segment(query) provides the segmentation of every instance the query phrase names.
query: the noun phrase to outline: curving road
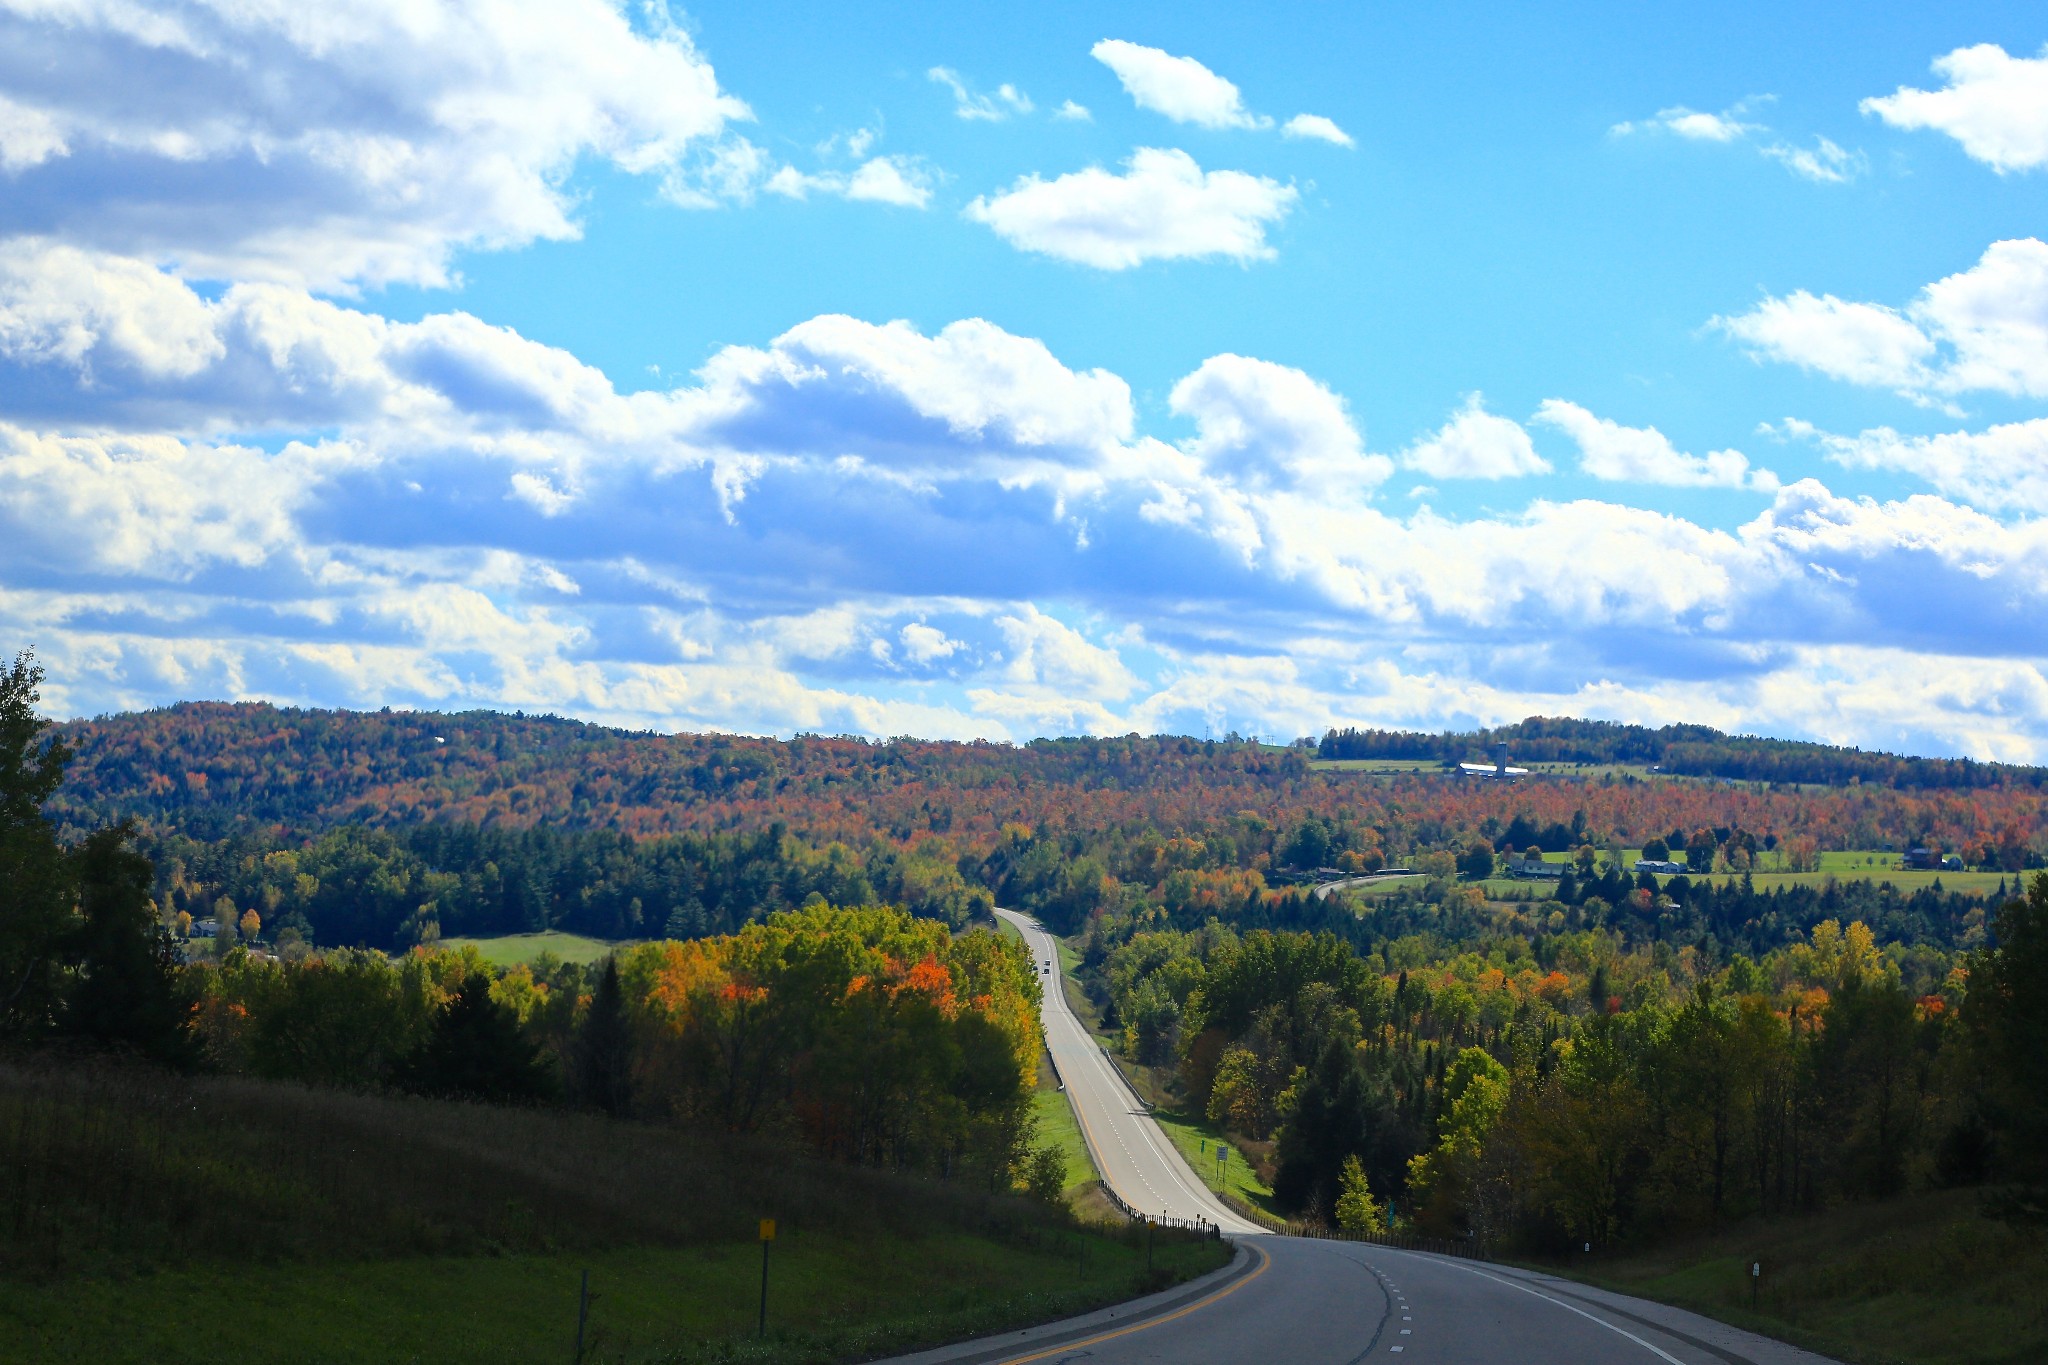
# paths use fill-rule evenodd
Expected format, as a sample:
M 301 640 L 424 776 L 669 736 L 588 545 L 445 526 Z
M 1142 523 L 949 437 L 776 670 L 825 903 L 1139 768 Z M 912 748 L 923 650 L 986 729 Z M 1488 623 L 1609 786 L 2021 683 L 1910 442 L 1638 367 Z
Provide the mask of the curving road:
M 1152 1120 L 1066 1004 L 1052 938 L 1029 917 L 997 911 L 1025 936 L 1047 986 L 1043 1014 L 1048 1044 L 1104 1178 L 1127 1203 L 1142 1211 L 1219 1223 L 1240 1249 L 1233 1267 L 1190 1286 L 1060 1323 L 902 1358 L 902 1365 L 1019 1365 L 1087 1360 L 1092 1365 L 1169 1362 L 1179 1365 L 1361 1365 L 1372 1359 L 1415 1365 L 1832 1365 L 1821 1357 L 1688 1313 L 1538 1273 L 1354 1243 L 1274 1236 L 1254 1227 L 1218 1204 Z

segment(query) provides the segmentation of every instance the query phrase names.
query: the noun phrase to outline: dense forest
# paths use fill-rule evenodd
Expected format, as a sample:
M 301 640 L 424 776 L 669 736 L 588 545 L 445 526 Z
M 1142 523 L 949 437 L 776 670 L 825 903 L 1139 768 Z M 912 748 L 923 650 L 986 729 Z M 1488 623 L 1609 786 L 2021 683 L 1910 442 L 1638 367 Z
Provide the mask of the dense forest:
M 1558 775 L 1522 784 L 1465 783 L 1435 771 L 1378 775 L 1315 769 L 1306 750 L 1160 736 L 1060 740 L 1021 745 L 635 734 L 545 716 L 301 711 L 254 705 L 193 704 L 57 727 L 75 756 L 48 809 L 67 839 L 114 819 L 133 819 L 165 914 L 236 928 L 245 914 L 294 942 L 393 948 L 454 936 L 559 928 L 610 939 L 722 935 L 766 914 L 811 903 L 900 905 L 961 928 L 998 895 L 1074 932 L 1096 914 L 1156 910 L 1186 928 L 1213 914 L 1247 927 L 1326 928 L 1367 949 L 1383 932 L 1290 888 L 1323 868 L 1355 874 L 1395 863 L 1443 873 L 1429 888 L 1436 914 L 1457 870 L 1533 848 L 1580 859 L 1554 898 L 1567 909 L 1626 934 L 1701 937 L 1761 953 L 1831 916 L 1860 918 L 1898 941 L 1961 944 L 1984 923 L 1981 898 L 1879 887 L 1643 886 L 1626 880 L 1627 850 L 1666 843 L 1702 874 L 1813 868 L 1820 850 L 1937 847 L 1977 868 L 2017 874 L 2048 859 L 2040 794 L 2021 770 L 1976 766 L 2005 776 L 1991 785 L 1907 788 Z
M 713 904 L 746 897 L 736 932 L 652 941 L 612 955 L 595 972 L 557 961 L 496 971 L 477 953 L 419 944 L 400 956 L 346 947 L 320 952 L 274 928 L 262 949 L 263 913 L 345 932 L 423 896 L 446 898 L 544 896 L 630 868 L 622 889 L 721 861 L 753 869 L 780 855 L 702 840 L 639 863 L 619 835 L 558 846 L 448 826 L 416 831 L 417 845 L 349 826 L 300 851 L 173 842 L 173 849 L 227 859 L 224 876 L 260 866 L 262 889 L 294 888 L 289 912 L 262 897 L 238 916 L 224 903 L 212 952 L 194 955 L 189 913 L 159 898 L 165 875 L 178 892 L 187 873 L 175 855 L 162 875 L 127 822 L 106 823 L 70 842 L 46 810 L 72 755 L 33 712 L 42 673 L 25 655 L 0 671 L 0 1042 L 85 1045 L 164 1064 L 332 1086 L 527 1104 L 555 1103 L 742 1134 L 783 1133 L 834 1157 L 901 1170 L 969 1172 L 999 1191 L 1020 1182 L 1057 1195 L 1064 1161 L 1049 1150 L 1034 1168 L 1027 1100 L 1037 1068 L 1039 979 L 1022 944 L 984 928 L 956 934 L 938 919 L 887 906 L 828 856 L 809 869 L 804 908 L 764 914 L 745 884 L 714 882 Z M 442 885 L 423 859 L 489 861 L 502 855 L 514 884 Z M 530 884 L 554 857 L 553 878 Z
M 5 742 L 10 932 L 0 953 L 7 1030 L 146 1048 L 166 1063 L 330 1083 L 572 1104 L 669 1121 L 785 1132 L 849 1160 L 1030 1182 L 1035 1165 L 1022 1102 L 1034 1056 L 1038 983 L 1018 950 L 979 925 L 996 902 L 1030 911 L 1075 941 L 1122 1050 L 1259 1157 L 1283 1212 L 1370 1226 L 1394 1209 L 1405 1226 L 1548 1246 L 1606 1240 L 1932 1185 L 1993 1183 L 2014 1208 L 2040 1204 L 2041 940 L 2048 917 L 2048 837 L 2037 773 L 1988 765 L 1892 773 L 1838 750 L 1824 782 L 1789 748 L 1702 732 L 1530 722 L 1510 736 L 1519 759 L 1600 765 L 1511 783 L 1315 767 L 1308 748 L 1137 736 L 1010 745 L 632 734 L 549 717 L 320 712 L 197 704 L 46 729 L 27 708 L 36 675 L 18 660 Z M 627 945 L 594 972 L 556 961 L 497 971 L 444 937 L 567 928 Z M 1977 881 L 1823 875 L 1822 856 L 1917 846 L 1956 857 Z M 1760 753 L 1791 766 L 1742 781 L 1614 770 L 1691 746 L 1735 764 Z M 1634 869 L 1645 851 L 1686 868 L 1675 876 Z M 1351 736 L 1382 755 L 1417 737 Z M 1541 880 L 1504 879 L 1534 859 L 1549 865 Z
M 1654 1238 L 1739 1218 L 1927 1188 L 2000 1182 L 2003 1208 L 2030 1218 L 2042 1216 L 2048 1121 L 2048 877 L 2036 877 L 2028 895 L 1996 910 L 1988 948 L 1965 954 L 1880 942 L 1865 923 L 1830 920 L 1758 957 L 1631 939 L 1599 927 L 1527 934 L 1511 926 L 1407 934 L 1362 953 L 1331 933 L 1240 931 L 1214 919 L 1194 930 L 1097 920 L 1086 954 L 1132 1061 L 1166 1067 L 1189 1104 L 1254 1150 L 1265 1147 L 1276 1204 L 1291 1215 L 1344 1222 L 1348 1208 L 1373 1227 L 1389 1202 L 1419 1229 L 1545 1248 Z

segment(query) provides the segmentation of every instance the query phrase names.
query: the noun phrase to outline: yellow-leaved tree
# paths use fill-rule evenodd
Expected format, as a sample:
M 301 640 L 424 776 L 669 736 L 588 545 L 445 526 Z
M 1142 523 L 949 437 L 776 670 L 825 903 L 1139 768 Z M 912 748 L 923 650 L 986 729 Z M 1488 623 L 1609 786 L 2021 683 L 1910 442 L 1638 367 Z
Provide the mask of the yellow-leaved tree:
M 1356 1154 L 1345 1157 L 1340 1174 L 1340 1189 L 1335 1208 L 1336 1221 L 1341 1230 L 1356 1233 L 1377 1233 L 1385 1231 L 1383 1211 L 1372 1195 L 1362 1164 Z

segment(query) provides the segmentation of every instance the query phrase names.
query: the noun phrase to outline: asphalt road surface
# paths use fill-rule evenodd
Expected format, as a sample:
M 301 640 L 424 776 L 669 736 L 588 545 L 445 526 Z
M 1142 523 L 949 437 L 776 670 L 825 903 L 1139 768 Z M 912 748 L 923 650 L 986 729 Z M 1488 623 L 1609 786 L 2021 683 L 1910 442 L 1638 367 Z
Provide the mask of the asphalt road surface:
M 1144 1107 L 1067 1003 L 1053 937 L 1028 916 L 1000 909 L 997 913 L 1021 932 L 1037 964 L 1044 989 L 1041 1010 L 1049 1053 L 1070 1097 L 1097 1168 L 1108 1185 L 1138 1213 L 1219 1224 L 1226 1234 L 1255 1234 L 1262 1229 L 1227 1210 L 1193 1172 L 1163 1131 L 1144 1113 Z
M 1024 934 L 1046 985 L 1043 1013 L 1048 1045 L 1105 1179 L 1127 1203 L 1143 1212 L 1217 1223 L 1240 1247 L 1236 1264 L 1207 1281 L 1080 1318 L 904 1358 L 919 1365 L 1026 1365 L 1030 1362 L 1126 1363 L 1359 1365 L 1374 1359 L 1413 1365 L 1827 1365 L 1822 1358 L 1691 1314 L 1541 1274 L 1364 1244 L 1269 1235 L 1225 1209 L 1189 1169 L 1067 1005 L 1051 938 L 1026 915 L 997 911 Z

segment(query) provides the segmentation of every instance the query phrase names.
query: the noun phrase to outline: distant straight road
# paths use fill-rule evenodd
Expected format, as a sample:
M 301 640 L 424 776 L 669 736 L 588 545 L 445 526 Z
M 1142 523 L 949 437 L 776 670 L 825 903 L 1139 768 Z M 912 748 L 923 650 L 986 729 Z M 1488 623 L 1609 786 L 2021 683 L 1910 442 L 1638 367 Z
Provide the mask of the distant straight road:
M 1092 1365 L 1174 1361 L 1183 1365 L 1361 1365 L 1371 1358 L 1422 1365 L 1829 1365 L 1821 1357 L 1688 1313 L 1537 1273 L 1356 1243 L 1270 1235 L 1224 1208 L 1179 1155 L 1066 1004 L 1052 937 L 1027 915 L 996 911 L 1021 932 L 1042 972 L 1046 1041 L 1104 1179 L 1128 1204 L 1142 1212 L 1216 1223 L 1245 1253 L 1237 1271 L 1204 1290 L 1167 1296 L 1152 1308 L 1131 1307 L 903 1358 L 918 1365 L 1019 1365 L 1086 1360 Z
M 1065 994 L 1053 936 L 1027 915 L 1000 909 L 998 914 L 1020 931 L 1039 968 L 1043 992 L 1041 1011 L 1048 1050 L 1070 1097 L 1098 1171 L 1118 1196 L 1139 1213 L 1218 1224 L 1226 1234 L 1254 1234 L 1263 1230 L 1228 1210 L 1192 1171 L 1164 1132 L 1145 1114 L 1142 1104 L 1070 1007 Z

